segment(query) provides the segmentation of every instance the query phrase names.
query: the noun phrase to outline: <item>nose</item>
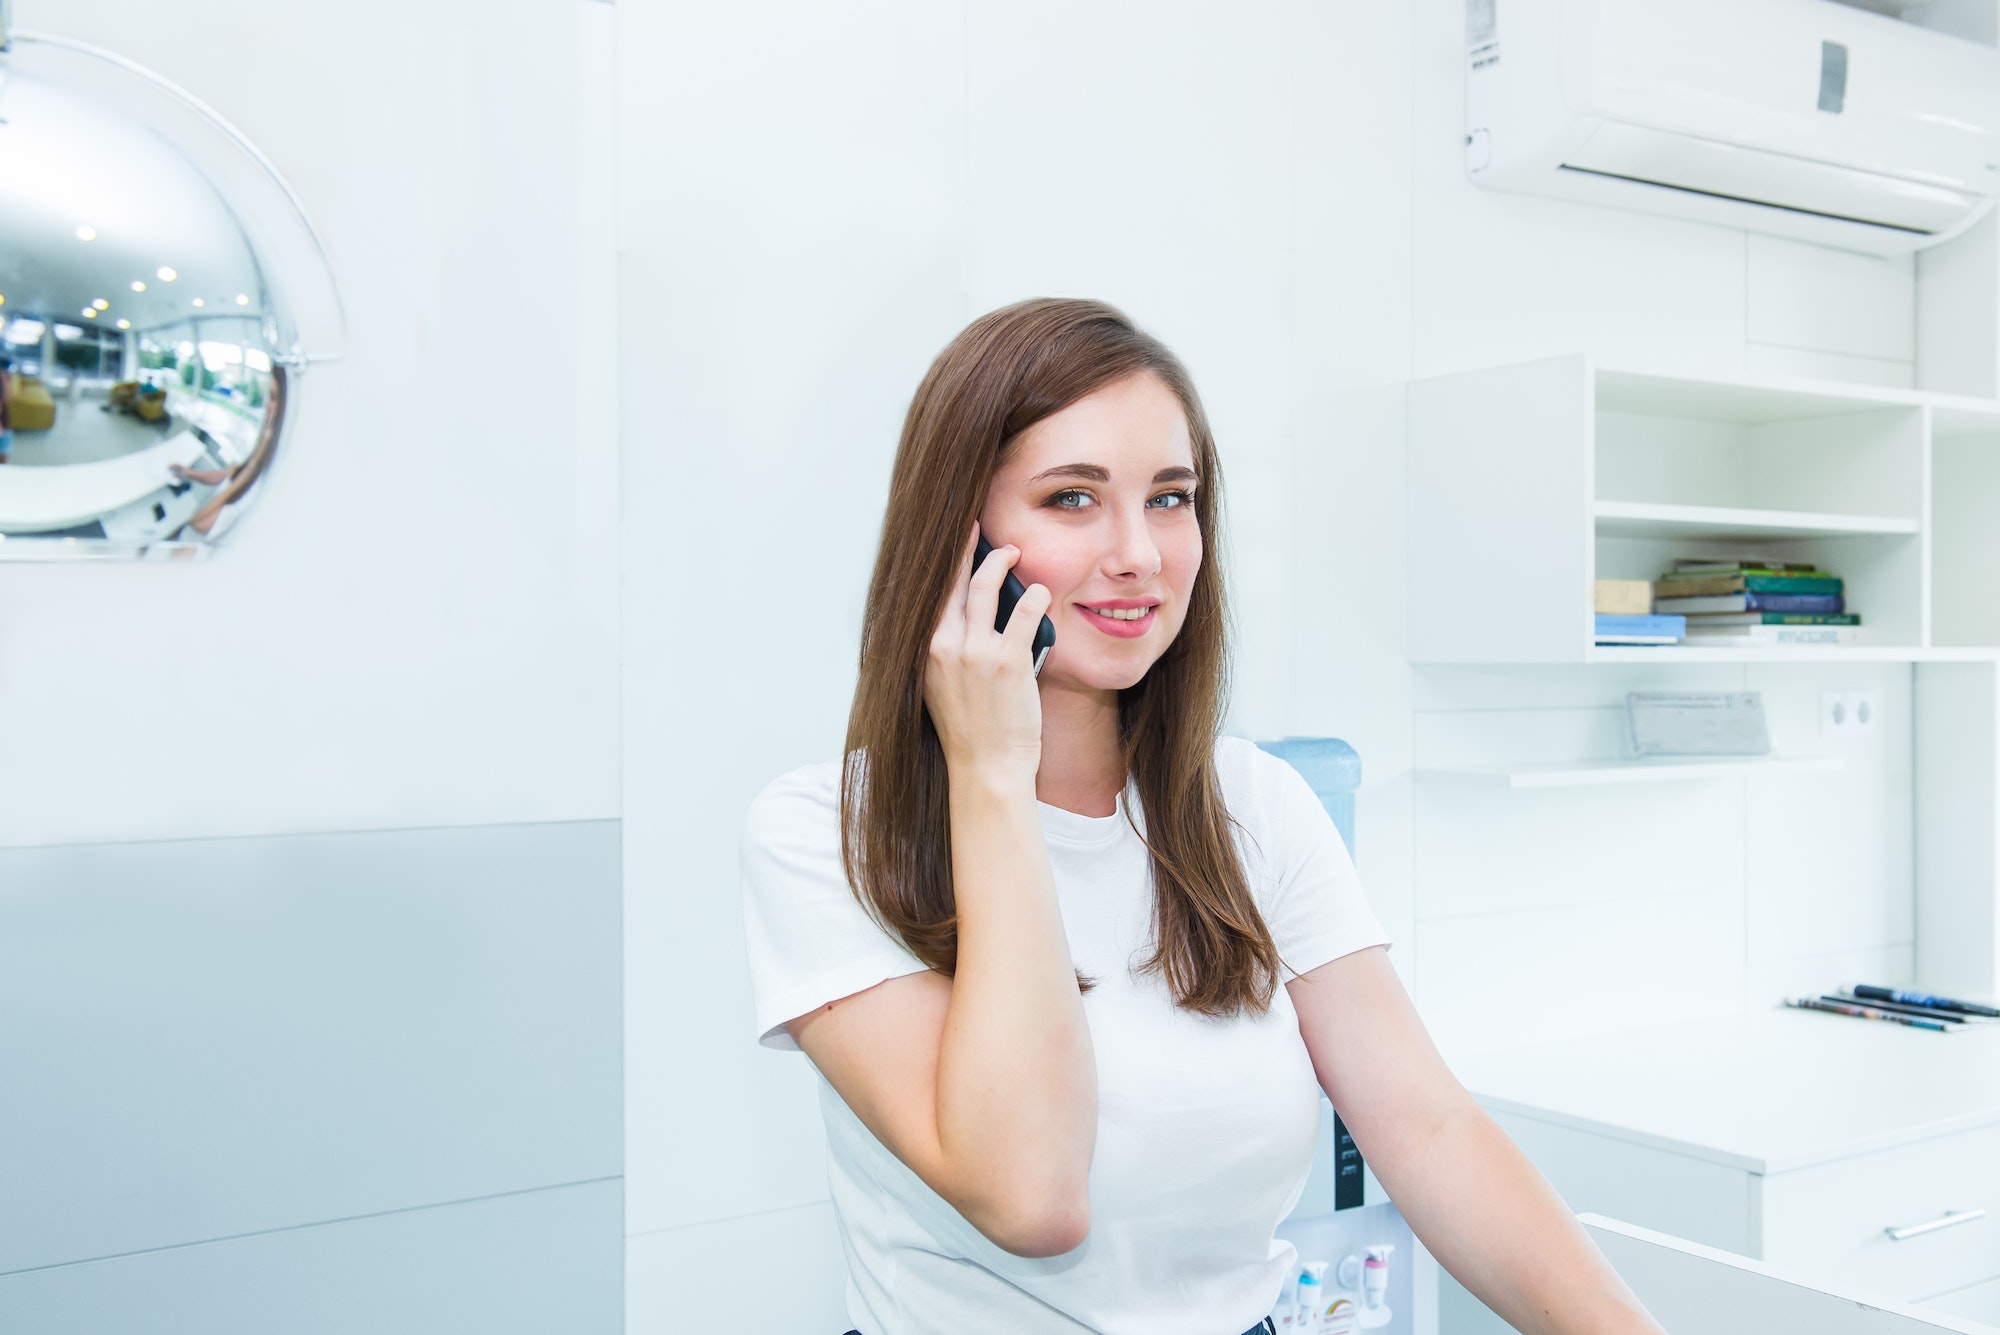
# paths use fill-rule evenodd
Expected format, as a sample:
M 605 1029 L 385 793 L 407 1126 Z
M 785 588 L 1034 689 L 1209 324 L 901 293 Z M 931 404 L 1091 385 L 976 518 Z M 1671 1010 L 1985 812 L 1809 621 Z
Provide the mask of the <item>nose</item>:
M 1108 577 L 1121 580 L 1144 580 L 1158 573 L 1162 567 L 1160 551 L 1153 537 L 1144 506 L 1115 509 L 1110 543 L 1104 555 L 1100 571 Z

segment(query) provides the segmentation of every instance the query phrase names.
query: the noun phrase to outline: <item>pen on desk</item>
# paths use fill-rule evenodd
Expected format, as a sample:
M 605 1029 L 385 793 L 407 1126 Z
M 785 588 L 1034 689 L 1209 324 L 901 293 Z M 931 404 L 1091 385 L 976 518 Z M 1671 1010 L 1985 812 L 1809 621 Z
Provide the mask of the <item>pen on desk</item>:
M 1785 1004 L 1790 1007 L 1818 1010 L 1861 1018 L 1878 1020 L 1945 1033 L 1951 1032 L 1950 1026 L 1939 1021 L 1896 1014 L 1857 1004 L 1824 1001 L 1812 998 L 1803 997 L 1787 999 Z
M 1843 985 L 1842 990 L 1870 1000 L 1894 1002 L 1937 1010 L 1990 1018 L 2000 1017 L 2000 1009 L 1946 997 L 1863 984 Z
M 1825 1002 L 1876 1009 L 1895 1014 L 1913 1016 L 1955 1025 L 1985 1023 L 1981 1018 L 1899 1003 L 1860 998 L 1854 995 L 1822 994 L 1819 999 Z

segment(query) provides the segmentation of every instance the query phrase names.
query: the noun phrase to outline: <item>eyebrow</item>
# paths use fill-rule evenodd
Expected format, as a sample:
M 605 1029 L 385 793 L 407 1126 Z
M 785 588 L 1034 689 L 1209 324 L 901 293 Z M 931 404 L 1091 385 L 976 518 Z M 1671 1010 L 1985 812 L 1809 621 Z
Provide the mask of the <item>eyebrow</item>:
M 1028 480 L 1031 485 L 1060 478 L 1070 478 L 1108 484 L 1110 477 L 1109 470 L 1099 465 L 1080 463 L 1073 463 L 1053 467 L 1034 476 Z M 1197 482 L 1199 476 L 1190 468 L 1175 466 L 1160 470 L 1154 475 L 1153 482 L 1157 484 L 1168 482 Z

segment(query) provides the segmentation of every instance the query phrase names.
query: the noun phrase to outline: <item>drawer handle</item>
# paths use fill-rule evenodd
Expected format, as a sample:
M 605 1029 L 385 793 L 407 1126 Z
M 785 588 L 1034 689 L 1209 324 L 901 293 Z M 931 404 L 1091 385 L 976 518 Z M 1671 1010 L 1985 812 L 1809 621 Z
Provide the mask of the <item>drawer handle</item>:
M 1983 1219 L 1987 1212 L 1984 1208 L 1964 1211 L 1948 1211 L 1940 1217 L 1920 1224 L 1901 1227 L 1888 1227 L 1884 1231 L 1891 1240 L 1900 1241 Z

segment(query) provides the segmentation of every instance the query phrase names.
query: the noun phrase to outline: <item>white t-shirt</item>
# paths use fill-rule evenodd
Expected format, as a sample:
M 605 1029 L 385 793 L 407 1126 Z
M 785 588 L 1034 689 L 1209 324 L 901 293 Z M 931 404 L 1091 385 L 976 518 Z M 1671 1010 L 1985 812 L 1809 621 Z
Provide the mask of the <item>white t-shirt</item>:
M 1072 960 L 1096 986 L 1082 998 L 1096 1057 L 1099 1119 L 1089 1180 L 1091 1231 L 1083 1244 L 1060 1257 L 1025 1259 L 998 1249 L 880 1143 L 822 1078 L 831 1195 L 849 1262 L 849 1322 L 865 1335 L 962 1335 L 966 1332 L 1237 1335 L 1269 1313 L 1296 1254 L 1272 1234 L 1300 1196 L 1317 1142 L 1320 1092 L 1288 993 L 1280 985 L 1266 1014 L 1219 1021 L 1177 1008 L 1161 978 L 1131 968 L 1149 952 L 1153 896 L 1147 854 L 1123 812 L 1139 817 L 1136 791 L 1128 786 L 1117 814 L 1099 819 L 1038 803 Z M 865 913 L 845 879 L 839 859 L 838 761 L 798 769 L 774 781 L 750 807 L 742 845 L 745 918 L 757 1024 L 765 1046 L 796 1049 L 784 1024 L 825 1004 L 923 966 Z M 1347 851 L 1325 810 L 1296 770 L 1246 741 L 1222 738 L 1215 759 L 1249 883 L 1284 963 L 1280 981 L 1388 939 L 1366 903 Z

